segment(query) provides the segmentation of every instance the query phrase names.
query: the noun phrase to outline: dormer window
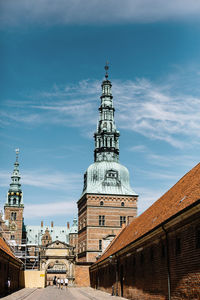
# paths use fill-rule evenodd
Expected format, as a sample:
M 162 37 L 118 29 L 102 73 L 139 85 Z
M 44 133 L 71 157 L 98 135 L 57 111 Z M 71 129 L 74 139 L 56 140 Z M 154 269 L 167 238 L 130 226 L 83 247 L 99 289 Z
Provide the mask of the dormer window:
M 106 177 L 107 178 L 113 178 L 117 179 L 118 177 L 118 172 L 114 170 L 109 170 L 108 172 L 107 170 Z

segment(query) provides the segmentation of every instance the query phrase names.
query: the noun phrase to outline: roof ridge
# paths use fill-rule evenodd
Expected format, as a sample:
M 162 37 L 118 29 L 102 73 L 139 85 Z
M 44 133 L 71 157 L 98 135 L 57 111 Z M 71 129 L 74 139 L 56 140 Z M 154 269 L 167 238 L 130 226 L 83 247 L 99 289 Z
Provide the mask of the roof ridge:
M 121 231 L 112 242 L 100 258 L 99 261 L 106 259 L 110 255 L 112 255 L 117 252 L 126 247 L 146 234 L 147 234 L 174 216 L 175 217 L 178 213 L 182 213 L 185 209 L 196 203 L 200 198 L 200 163 L 199 163 L 189 171 L 183 176 L 165 193 L 156 201 L 145 211 L 140 215 L 138 217 L 134 218 L 132 222 Z

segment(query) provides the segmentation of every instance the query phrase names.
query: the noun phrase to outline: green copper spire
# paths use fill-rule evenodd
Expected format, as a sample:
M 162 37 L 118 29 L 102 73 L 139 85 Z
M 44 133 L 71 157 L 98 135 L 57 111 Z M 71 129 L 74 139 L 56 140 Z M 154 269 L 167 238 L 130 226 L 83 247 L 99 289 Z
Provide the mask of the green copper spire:
M 101 104 L 99 108 L 99 120 L 97 130 L 94 135 L 95 140 L 94 161 L 96 162 L 101 161 L 118 162 L 119 158 L 119 133 L 116 129 L 114 118 L 114 112 L 115 110 L 113 106 L 113 97 L 111 91 L 112 84 L 108 79 L 108 63 L 106 63 L 105 70 L 106 70 L 105 79 L 102 83 L 101 88 L 102 86 Z
M 102 83 L 101 88 L 102 86 L 101 104 L 99 108 L 99 120 L 97 125 L 97 129 L 94 135 L 95 142 L 94 159 L 94 163 L 90 165 L 84 175 L 84 184 L 81 198 L 85 193 L 99 194 L 118 195 L 137 195 L 132 189 L 130 185 L 129 178 L 129 172 L 126 167 L 119 163 L 119 131 L 117 131 L 114 119 L 114 114 L 115 110 L 113 104 L 113 97 L 111 91 L 112 84 L 108 79 L 108 63 L 106 63 L 105 69 L 106 71 L 105 78 Z
M 7 195 L 7 199 L 6 206 L 13 206 L 18 207 L 23 206 L 23 200 L 21 186 L 20 181 L 19 164 L 18 160 L 19 154 L 19 149 L 16 149 L 16 160 L 14 164 L 14 169 L 11 177 L 12 181 L 10 184 L 10 187 Z

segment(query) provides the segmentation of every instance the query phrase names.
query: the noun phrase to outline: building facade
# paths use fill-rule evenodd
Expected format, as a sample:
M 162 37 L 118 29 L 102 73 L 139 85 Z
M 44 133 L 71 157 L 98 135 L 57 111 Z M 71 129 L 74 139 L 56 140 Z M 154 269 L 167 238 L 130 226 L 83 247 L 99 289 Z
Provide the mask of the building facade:
M 99 108 L 99 119 L 96 131 L 94 135 L 95 142 L 94 159 L 94 163 L 90 165 L 84 175 L 84 185 L 82 194 L 78 202 L 78 262 L 94 262 L 99 255 L 101 255 L 103 248 L 103 244 L 107 237 L 114 237 L 121 229 L 123 224 L 131 221 L 137 214 L 137 201 L 138 195 L 131 189 L 129 181 L 129 172 L 126 167 L 119 163 L 119 132 L 116 128 L 114 117 L 115 110 L 113 104 L 113 97 L 111 91 L 112 84 L 108 78 L 108 67 L 106 64 L 106 73 L 105 78 L 102 83 L 102 87 L 101 104 Z
M 54 241 L 41 249 L 40 254 L 40 270 L 45 270 L 46 276 L 47 285 L 53 285 L 53 279 L 56 275 L 57 278 L 64 278 L 62 279 L 68 278 L 69 282 L 69 284 L 73 284 L 75 279 L 74 276 L 75 271 L 74 270 L 75 266 L 75 262 L 74 247 L 68 244 L 58 241 Z
M 99 260 L 90 267 L 91 286 L 133 300 L 166 300 L 200 299 L 200 260 L 199 262 L 200 253 L 200 164 L 198 164 L 148 209 L 123 229 Z
M 41 221 L 41 225 L 24 225 L 23 218 L 24 205 L 23 202 L 23 194 L 20 182 L 19 164 L 18 159 L 19 151 L 17 148 L 16 153 L 16 160 L 14 164 L 14 169 L 11 177 L 12 181 L 7 194 L 7 199 L 4 208 L 4 215 L 0 213 L 0 233 L 7 241 L 18 258 L 20 258 L 23 263 L 23 269 L 39 269 L 41 265 L 40 260 L 40 254 L 44 252 L 53 242 L 59 243 L 63 243 L 63 245 L 67 245 L 71 243 L 68 248 L 70 247 L 70 253 L 73 253 L 73 261 L 75 260 L 75 256 L 77 252 L 78 228 L 77 220 L 75 217 L 71 226 L 67 221 L 65 226 L 55 226 L 52 220 L 50 226 Z M 56 251 L 62 253 L 62 246 Z M 55 261 L 58 259 L 55 255 Z

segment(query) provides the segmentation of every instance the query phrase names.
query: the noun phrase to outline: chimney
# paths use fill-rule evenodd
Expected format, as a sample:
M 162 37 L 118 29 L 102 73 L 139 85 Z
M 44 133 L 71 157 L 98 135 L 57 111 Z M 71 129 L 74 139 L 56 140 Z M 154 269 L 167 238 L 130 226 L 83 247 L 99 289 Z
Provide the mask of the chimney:
M 43 227 L 43 221 L 41 221 L 41 227 Z
M 53 221 L 51 221 L 51 227 L 55 226 L 54 225 Z
M 70 225 L 68 221 L 67 223 L 67 229 L 71 228 L 70 227 Z
M 122 229 L 123 229 L 127 226 L 126 225 L 124 222 L 122 225 Z
M 133 221 L 134 217 L 132 216 L 128 216 L 127 219 L 127 225 L 128 225 Z

